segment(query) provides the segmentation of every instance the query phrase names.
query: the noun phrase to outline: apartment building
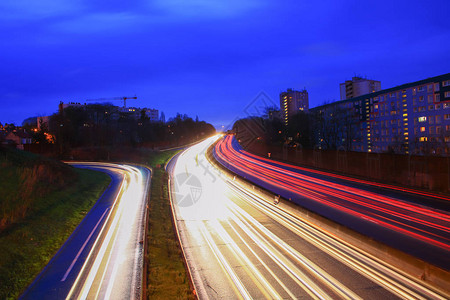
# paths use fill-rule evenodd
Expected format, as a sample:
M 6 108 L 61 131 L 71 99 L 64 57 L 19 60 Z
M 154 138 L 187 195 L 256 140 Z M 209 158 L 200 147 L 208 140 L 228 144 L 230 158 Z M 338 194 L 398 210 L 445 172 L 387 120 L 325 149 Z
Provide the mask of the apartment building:
M 353 98 L 358 96 L 376 92 L 381 90 L 381 82 L 379 81 L 358 77 L 353 77 L 352 80 L 347 80 L 343 83 L 340 84 L 340 100 L 344 100 Z
M 321 112 L 327 118 L 331 118 L 334 112 L 334 117 L 340 118 L 341 132 L 351 132 L 350 136 L 341 133 L 340 138 L 342 142 L 348 142 L 348 138 L 352 138 L 350 150 L 373 152 L 393 152 L 409 154 L 425 154 L 450 155 L 450 73 L 406 84 L 322 106 L 316 107 L 312 110 Z
M 280 108 L 282 115 L 283 122 L 288 126 L 289 119 L 294 115 L 300 111 L 307 111 L 309 108 L 309 104 L 308 93 L 305 89 L 301 91 L 297 91 L 292 89 L 287 89 L 288 91 L 280 93 Z

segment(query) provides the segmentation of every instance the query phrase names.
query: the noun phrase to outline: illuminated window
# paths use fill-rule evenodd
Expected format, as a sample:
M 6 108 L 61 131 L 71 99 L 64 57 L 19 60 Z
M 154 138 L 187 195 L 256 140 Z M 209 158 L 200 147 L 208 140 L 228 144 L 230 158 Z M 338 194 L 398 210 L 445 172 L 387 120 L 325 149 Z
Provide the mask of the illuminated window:
M 425 132 L 426 130 L 426 128 L 424 127 L 420 127 L 420 132 Z
M 422 116 L 424 117 L 419 117 L 418 120 L 420 122 L 426 122 L 427 118 L 426 116 Z
M 420 140 L 422 142 L 423 142 L 427 141 L 427 137 L 420 137 L 419 141 Z

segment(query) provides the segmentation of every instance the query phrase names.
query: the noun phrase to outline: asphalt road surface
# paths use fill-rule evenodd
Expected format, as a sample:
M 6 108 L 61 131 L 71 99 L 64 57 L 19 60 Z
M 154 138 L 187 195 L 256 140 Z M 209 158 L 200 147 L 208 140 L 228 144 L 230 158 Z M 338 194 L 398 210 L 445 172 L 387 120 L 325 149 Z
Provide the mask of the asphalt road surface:
M 335 299 L 396 299 L 400 298 L 431 299 L 444 299 L 450 295 L 437 291 L 406 275 L 325 231 L 317 225 L 285 211 L 273 203 L 274 199 L 258 193 L 234 178 L 224 174 L 214 168 L 205 156 L 206 150 L 218 137 L 214 137 L 189 148 L 173 159 L 169 164 L 171 198 L 177 229 L 196 291 L 200 299 L 277 299 L 290 298 Z
M 227 136 L 216 145 L 214 153 L 219 162 L 234 172 L 263 187 L 293 202 L 345 226 L 444 269 L 450 270 L 450 198 L 442 195 L 366 181 L 306 168 L 295 166 L 254 155 L 243 150 L 233 136 Z
M 25 299 L 141 299 L 143 254 L 143 238 L 147 193 L 150 177 L 150 171 L 145 168 L 135 166 L 100 163 L 71 163 L 76 167 L 97 170 L 109 174 L 113 181 L 73 233 L 49 263 L 20 298 Z

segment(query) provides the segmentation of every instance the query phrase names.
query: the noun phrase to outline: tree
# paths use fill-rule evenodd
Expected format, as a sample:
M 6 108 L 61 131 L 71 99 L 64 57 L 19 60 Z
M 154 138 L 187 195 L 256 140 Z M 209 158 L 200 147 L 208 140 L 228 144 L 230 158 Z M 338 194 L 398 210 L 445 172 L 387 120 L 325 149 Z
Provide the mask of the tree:
M 301 144 L 303 148 L 313 148 L 316 142 L 316 139 L 314 127 L 314 121 L 313 117 L 309 112 L 300 111 L 290 118 L 287 128 L 287 136 L 292 138 L 293 141 Z

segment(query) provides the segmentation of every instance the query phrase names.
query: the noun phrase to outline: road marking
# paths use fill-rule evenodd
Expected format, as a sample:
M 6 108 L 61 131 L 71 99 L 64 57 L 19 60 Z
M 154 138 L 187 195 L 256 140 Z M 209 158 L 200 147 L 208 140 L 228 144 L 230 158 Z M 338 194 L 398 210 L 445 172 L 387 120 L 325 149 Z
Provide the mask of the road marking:
M 93 234 L 96 230 L 98 226 L 104 217 L 107 212 L 108 212 L 109 208 L 107 208 L 104 212 L 99 220 L 93 229 L 84 243 L 78 252 L 76 256 L 69 267 L 61 280 L 61 281 L 65 281 L 66 280 L 74 265 L 78 259 L 84 249 L 91 238 Z

